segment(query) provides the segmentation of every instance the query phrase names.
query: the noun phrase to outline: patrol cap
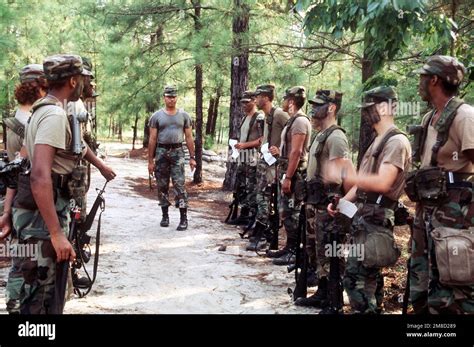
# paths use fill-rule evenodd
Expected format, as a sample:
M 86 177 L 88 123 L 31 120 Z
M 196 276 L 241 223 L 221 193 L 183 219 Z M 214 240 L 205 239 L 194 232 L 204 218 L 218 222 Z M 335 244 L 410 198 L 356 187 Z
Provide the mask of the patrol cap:
M 342 99 L 343 94 L 337 91 L 333 90 L 318 90 L 315 95 L 313 99 L 309 100 L 308 102 L 314 106 L 324 105 L 325 104 L 329 103 L 333 103 L 337 105 L 341 105 Z
M 255 92 L 248 90 L 243 92 L 241 98 L 240 97 L 240 102 L 249 102 L 253 100 L 251 99 L 254 99 L 256 95 Z
M 467 71 L 464 65 L 456 58 L 451 56 L 441 55 L 435 55 L 428 58 L 425 64 L 421 68 L 414 71 L 414 73 L 418 74 L 437 75 L 443 80 L 451 84 L 456 86 L 460 85 Z
M 77 75 L 82 75 L 91 76 L 91 74 L 88 70 L 84 69 L 83 62 L 81 57 L 77 55 L 65 54 L 58 54 L 45 58 L 43 64 L 43 68 L 47 79 L 53 81 L 60 80 L 69 77 Z
M 20 71 L 19 75 L 20 79 L 20 82 L 23 83 L 34 81 L 44 78 L 45 78 L 45 74 L 43 68 L 43 66 L 39 64 L 31 64 L 24 66 Z
M 363 104 L 359 107 L 365 108 L 381 102 L 393 100 L 397 100 L 398 98 L 395 88 L 391 86 L 380 86 L 369 90 L 364 93 L 364 99 Z
M 89 72 L 92 79 L 94 78 L 93 71 L 93 67 L 91 59 L 87 57 L 83 57 L 82 55 L 81 59 L 82 57 L 83 64 L 83 68 Z
M 284 93 L 283 99 L 286 99 L 290 97 L 301 97 L 304 99 L 306 99 L 306 94 L 305 87 L 301 86 L 295 86 L 285 90 L 285 95 Z
M 177 95 L 177 90 L 176 86 L 172 85 L 167 85 L 169 86 L 165 86 L 164 90 L 164 94 L 162 95 L 167 96 L 176 97 Z
M 271 84 L 264 84 L 257 86 L 255 93 L 256 96 L 263 94 L 268 95 L 274 97 L 274 95 L 275 85 Z

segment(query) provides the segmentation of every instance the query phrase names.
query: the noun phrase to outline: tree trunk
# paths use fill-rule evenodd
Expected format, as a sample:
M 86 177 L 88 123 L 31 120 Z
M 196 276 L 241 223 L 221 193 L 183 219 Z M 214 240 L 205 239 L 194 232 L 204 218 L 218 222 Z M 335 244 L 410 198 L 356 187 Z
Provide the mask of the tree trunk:
M 119 122 L 118 127 L 118 138 L 120 142 L 123 142 L 122 129 L 122 124 L 123 123 Z
M 137 136 L 137 129 L 139 117 L 139 113 L 137 113 L 135 117 L 135 120 L 133 128 L 133 136 L 132 149 L 135 150 L 135 143 Z
M 145 119 L 144 129 L 143 146 L 145 148 L 147 148 L 149 143 L 149 136 L 150 132 L 149 127 L 149 120 L 151 117 L 152 112 L 153 114 L 154 109 L 154 105 L 151 103 L 146 103 L 146 108 L 147 116 Z
M 361 117 L 359 137 L 359 143 L 357 163 L 357 168 L 359 168 L 362 159 L 370 144 L 375 136 L 375 132 L 371 126 L 366 122 L 364 120 L 362 116 Z M 372 61 L 367 58 L 365 52 L 362 64 L 362 83 L 365 83 L 368 79 L 374 75 L 374 71 Z
M 218 109 L 219 111 L 219 105 L 221 94 L 221 86 L 219 86 L 216 91 L 216 95 L 214 104 L 213 115 L 213 120 L 211 129 L 211 133 L 213 137 L 214 139 L 215 137 L 216 129 L 218 114 L 219 114 Z
M 202 183 L 202 167 L 203 133 L 203 70 L 201 64 L 199 63 L 195 64 L 195 69 L 196 109 L 195 111 L 196 115 L 196 124 L 195 147 L 195 152 L 196 168 L 193 181 L 196 184 Z M 200 0 L 193 0 L 192 3 L 194 7 L 194 15 L 195 32 L 200 32 L 202 25 L 200 21 L 201 13 Z
M 206 126 L 206 135 L 210 135 L 212 132 L 212 125 L 214 118 L 214 111 L 215 97 L 213 96 L 211 96 L 209 102 L 208 114 Z
M 248 31 L 249 27 L 249 9 L 248 5 L 244 3 L 244 0 L 234 0 L 233 37 L 233 53 L 231 68 L 231 95 L 229 125 L 229 139 L 238 137 L 238 129 L 241 117 L 241 111 L 239 103 L 240 96 L 248 88 L 248 61 L 249 55 L 247 45 L 245 41 L 245 35 Z M 227 161 L 227 169 L 223 186 L 224 190 L 232 190 L 234 185 L 237 165 L 237 162 Z

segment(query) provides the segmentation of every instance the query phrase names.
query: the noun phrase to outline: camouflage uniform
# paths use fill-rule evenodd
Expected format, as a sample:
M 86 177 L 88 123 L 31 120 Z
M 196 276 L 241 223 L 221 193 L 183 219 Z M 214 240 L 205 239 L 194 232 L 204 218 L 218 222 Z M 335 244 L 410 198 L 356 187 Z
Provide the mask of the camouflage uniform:
M 19 256 L 12 257 L 12 265 L 9 272 L 5 293 L 6 299 L 6 305 L 7 311 L 11 314 L 16 314 L 20 313 L 20 300 L 19 302 L 21 288 L 23 284 L 23 278 L 20 266 L 22 260 Z M 22 124 L 21 131 L 16 132 L 10 128 L 7 123 L 8 130 L 7 131 L 7 148 L 9 159 L 12 160 L 15 158 L 15 153 L 20 152 L 24 136 L 24 125 Z M 43 66 L 39 64 L 31 64 L 23 67 L 19 74 L 21 83 L 27 83 L 33 81 L 37 81 L 45 78 Z M 18 244 L 18 237 L 15 228 L 13 228 L 10 243 L 12 248 L 16 248 Z
M 56 253 L 52 245 L 45 221 L 37 208 L 25 208 L 19 200 L 19 193 L 15 198 L 12 211 L 13 227 L 17 234 L 20 243 L 36 247 L 37 253 L 37 259 L 29 258 L 21 258 L 17 265 L 22 274 L 23 280 L 20 291 L 20 313 L 25 314 L 57 314 L 62 312 L 58 311 L 58 304 L 61 306 L 65 303 L 58 303 L 56 293 L 57 270 Z M 90 76 L 90 72 L 84 69 L 82 60 L 79 56 L 71 55 L 55 55 L 45 59 L 43 65 L 46 78 L 50 81 L 59 80 L 78 75 Z M 53 188 L 55 199 L 55 207 L 60 226 L 65 235 L 69 235 L 70 205 L 69 197 L 63 188 Z M 37 140 L 33 136 L 36 124 L 29 124 L 25 137 L 25 143 L 30 159 L 35 156 L 30 152 Z M 33 105 L 34 114 L 42 109 L 41 105 L 54 105 L 54 113 L 61 108 L 59 104 L 51 98 L 43 98 Z M 70 167 L 74 167 L 74 160 L 65 158 L 55 155 L 53 162 L 53 169 L 61 165 L 66 172 Z M 20 280 L 16 277 L 9 280 L 8 286 L 12 288 L 12 291 L 17 292 Z M 58 119 L 63 119 L 67 116 L 63 109 L 60 114 L 53 114 Z M 69 148 L 56 151 L 61 154 L 68 153 Z M 52 123 L 58 124 L 52 117 Z M 68 130 L 64 128 L 64 132 Z
M 434 244 L 431 233 L 433 229 L 441 226 L 459 229 L 467 229 L 474 225 L 473 181 L 472 176 L 461 178 L 463 187 L 448 186 L 446 199 L 438 203 L 433 204 L 422 200 L 417 203 L 415 220 L 413 225 L 411 245 L 410 274 L 410 297 L 415 313 L 450 314 L 474 313 L 474 285 L 448 285 L 440 283 Z M 460 172 L 467 176 L 474 173 L 471 161 L 462 154 L 462 150 L 471 149 L 473 145 L 465 142 L 472 134 L 473 130 L 474 109 L 456 98 L 450 100 L 444 109 L 439 121 L 431 127 L 431 118 L 435 111 L 428 113 L 423 120 L 424 134 L 421 138 L 419 152 L 421 164 L 421 168 L 440 167 L 446 172 L 454 172 L 453 176 Z M 422 75 L 436 75 L 444 81 L 454 86 L 461 84 L 466 70 L 462 63 L 450 56 L 434 56 L 429 58 L 425 65 L 416 72 Z M 428 140 L 430 128 L 436 129 L 436 141 L 443 132 L 437 127 L 455 111 L 456 116 L 445 130 L 443 134 L 448 134 L 435 155 Z M 454 162 L 452 158 L 455 151 L 460 157 Z M 471 182 L 470 187 L 465 185 Z M 456 177 L 455 182 L 460 182 Z
M 383 195 L 375 192 L 357 191 L 358 201 L 358 210 L 353 219 L 350 244 L 356 246 L 364 242 L 363 239 L 368 235 L 375 232 L 383 233 L 391 238 L 393 248 L 395 243 L 393 239 L 394 211 L 397 207 L 399 198 L 403 191 L 404 181 L 404 174 L 409 168 L 409 158 L 411 154 L 411 148 L 407 138 L 403 135 L 394 126 L 383 135 L 378 136 L 365 153 L 360 166 L 360 173 L 375 174 L 383 163 L 388 163 L 397 167 L 399 172 L 389 191 Z M 349 298 L 352 309 L 360 313 L 381 313 L 383 298 L 383 279 L 380 267 L 364 265 L 367 249 L 363 255 L 364 259 L 360 260 L 356 254 L 348 254 L 343 283 Z M 378 87 L 366 92 L 362 108 L 373 107 L 376 103 L 396 101 L 397 97 L 395 90 L 391 87 Z M 371 125 L 378 123 L 381 119 L 375 120 L 370 112 Z
M 168 199 L 169 197 L 169 191 L 170 177 L 173 183 L 173 187 L 175 194 L 175 206 L 181 208 L 188 208 L 188 197 L 185 188 L 185 154 L 183 148 L 170 148 L 170 149 L 158 147 L 157 146 L 155 160 L 155 176 L 157 181 L 159 206 L 166 207 L 171 205 Z
M 288 263 L 293 262 L 293 258 L 288 257 L 288 253 L 295 249 L 297 246 L 299 219 L 301 209 L 305 196 L 305 184 L 307 160 L 307 151 L 312 129 L 308 117 L 300 110 L 291 117 L 282 133 L 282 143 L 280 148 L 281 154 L 279 162 L 280 181 L 287 172 L 291 141 L 291 134 L 299 117 L 304 120 L 300 123 L 306 133 L 306 140 L 303 145 L 303 151 L 302 158 L 299 158 L 298 166 L 291 179 L 291 195 L 282 194 L 279 203 L 279 211 L 286 233 L 287 240 L 284 249 L 275 253 L 278 257 L 272 261 L 276 265 L 284 265 Z M 284 99 L 293 98 L 301 98 L 306 99 L 305 87 L 296 86 L 285 90 Z M 272 256 L 273 252 L 268 255 Z

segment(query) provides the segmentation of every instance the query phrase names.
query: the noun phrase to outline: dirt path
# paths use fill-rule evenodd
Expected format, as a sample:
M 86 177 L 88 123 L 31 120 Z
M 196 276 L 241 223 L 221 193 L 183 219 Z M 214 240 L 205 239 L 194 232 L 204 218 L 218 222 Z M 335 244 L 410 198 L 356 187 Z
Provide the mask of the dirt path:
M 106 208 L 103 217 L 99 271 L 93 290 L 86 298 L 74 298 L 66 303 L 65 313 L 91 314 L 97 313 L 308 313 L 313 311 L 294 307 L 286 291 L 293 280 L 284 267 L 271 266 L 269 261 L 244 250 L 246 243 L 237 237 L 237 229 L 227 226 L 219 221 L 222 214 L 226 212 L 228 206 L 216 201 L 216 192 L 202 193 L 198 201 L 194 201 L 189 213 L 190 227 L 186 232 L 175 231 L 179 218 L 179 212 L 174 208 L 170 210 L 171 224 L 169 228 L 160 228 L 159 223 L 161 214 L 155 196 L 156 192 L 143 194 L 139 191 L 148 188 L 142 184 L 147 182 L 146 162 L 141 159 L 116 158 L 109 156 L 106 160 L 120 175 L 106 187 Z M 98 172 L 94 169 L 92 183 L 93 188 L 102 186 L 104 181 Z M 0 279 L 6 279 L 7 269 L 0 269 Z M 89 199 L 91 203 L 95 197 L 95 189 L 91 189 Z M 219 246 L 224 244 L 228 247 L 225 252 L 218 252 Z M 4 302 L 4 292 L 0 289 L 0 302 Z M 222 168 L 214 167 L 209 169 L 214 174 Z M 5 313 L 3 303 L 0 312 Z M 207 210 L 212 206 L 212 211 Z

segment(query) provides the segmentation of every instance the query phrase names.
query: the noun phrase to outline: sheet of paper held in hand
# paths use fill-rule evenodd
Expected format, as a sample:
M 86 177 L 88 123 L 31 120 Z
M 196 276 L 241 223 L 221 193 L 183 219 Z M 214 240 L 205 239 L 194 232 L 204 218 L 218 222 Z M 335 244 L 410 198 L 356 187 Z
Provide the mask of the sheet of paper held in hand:
M 270 144 L 266 143 L 261 147 L 261 152 L 263 155 L 264 159 L 267 163 L 270 166 L 274 164 L 277 160 L 269 151 L 269 145 Z
M 337 207 L 338 211 L 343 214 L 350 218 L 352 218 L 355 214 L 357 211 L 357 206 L 353 203 L 345 199 L 340 199 L 338 204 Z
M 234 160 L 238 158 L 239 156 L 239 150 L 235 148 L 235 146 L 238 142 L 237 140 L 233 139 L 229 139 L 229 144 L 231 147 L 232 151 L 231 156 Z

